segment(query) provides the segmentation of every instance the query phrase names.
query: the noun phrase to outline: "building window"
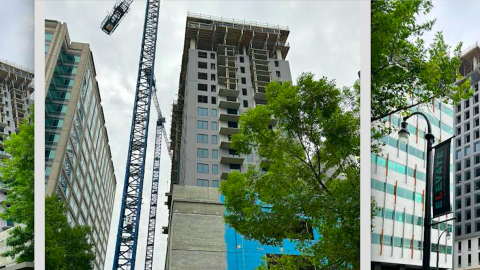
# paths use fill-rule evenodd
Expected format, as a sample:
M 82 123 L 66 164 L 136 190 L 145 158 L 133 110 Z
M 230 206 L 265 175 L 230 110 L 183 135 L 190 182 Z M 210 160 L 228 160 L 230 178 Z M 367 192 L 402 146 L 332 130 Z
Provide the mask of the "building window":
M 215 74 L 211 74 L 211 81 L 215 81 L 216 79 L 216 75 Z
M 208 89 L 208 85 L 206 84 L 198 84 L 198 91 L 207 91 Z
M 214 175 L 218 175 L 218 165 L 212 165 L 212 174 Z
M 216 104 L 216 97 L 211 97 L 211 104 Z
M 218 150 L 212 150 L 212 159 L 218 159 Z
M 279 67 L 279 61 L 276 60 L 274 61 L 275 67 Z
M 197 186 L 208 187 L 209 187 L 209 180 L 203 179 L 197 179 Z
M 246 84 L 246 78 L 244 77 L 241 78 L 241 83 L 244 84 Z
M 208 116 L 208 108 L 204 108 L 198 107 L 197 110 L 197 116 L 201 116 L 204 117 Z
M 242 93 L 245 97 L 247 94 L 247 89 L 246 88 L 242 88 Z
M 216 86 L 215 85 L 211 85 L 211 92 L 216 92 Z
M 470 116 L 469 111 L 466 111 L 464 115 L 464 119 L 466 120 L 469 119 Z
M 253 162 L 253 154 L 249 154 L 248 156 L 247 154 L 247 161 L 249 162 Z
M 456 187 L 456 196 L 460 196 L 462 194 L 461 190 L 461 186 L 457 186 L 459 187 Z
M 465 185 L 465 194 L 467 194 L 471 192 L 470 188 L 471 190 L 470 183 L 466 184 Z M 466 180 L 468 180 L 467 178 Z
M 280 78 L 281 76 L 281 75 L 280 71 L 276 71 L 276 76 Z
M 474 152 L 478 152 L 480 149 L 480 142 L 475 142 L 474 145 Z
M 461 181 L 461 174 L 457 174 L 459 175 L 456 175 L 456 183 L 460 183 Z
M 462 233 L 461 226 L 456 226 L 455 236 L 459 236 L 463 234 Z
M 474 161 L 475 165 L 479 164 L 480 162 L 480 156 L 478 155 L 474 157 Z
M 461 208 L 461 200 L 459 199 L 457 199 L 455 203 L 455 209 L 457 210 Z
M 197 129 L 206 129 L 204 130 L 208 129 L 208 121 L 197 120 Z
M 208 144 L 208 135 L 204 134 L 197 134 L 197 143 L 206 144 Z
M 198 79 L 207 80 L 208 78 L 208 77 L 207 73 L 198 72 Z
M 212 187 L 217 188 L 219 187 L 219 181 L 217 180 L 212 180 Z
M 211 63 L 211 70 L 215 70 L 216 68 L 215 64 L 213 63 Z
M 466 197 L 465 200 L 465 206 L 467 207 L 471 205 L 471 200 L 470 196 L 468 197 Z
M 244 58 L 245 57 L 241 56 L 239 58 L 240 63 L 244 63 Z
M 248 101 L 246 100 L 243 101 L 243 106 L 246 108 L 248 108 Z
M 466 181 L 471 179 L 471 175 L 470 171 L 466 171 L 465 174 L 465 179 Z
M 211 59 L 215 59 L 215 53 L 211 52 L 213 53 L 210 53 L 210 57 Z
M 470 146 L 466 146 L 464 149 L 464 153 L 465 155 L 469 155 L 470 153 Z
M 205 58 L 206 60 L 207 56 L 207 53 L 205 52 L 199 51 L 198 54 L 198 58 Z
M 245 67 L 240 67 L 241 73 L 245 73 Z
M 198 102 L 201 103 L 208 103 L 208 96 L 198 95 Z
M 207 69 L 207 63 L 205 62 L 198 62 L 198 68 L 201 69 Z
M 457 124 L 461 122 L 461 115 L 458 115 L 456 118 L 456 122 Z
M 465 138 L 465 143 L 469 143 L 470 141 L 470 135 L 466 135 Z
M 213 145 L 217 145 L 218 142 L 216 141 L 218 140 L 217 137 L 218 139 L 217 135 L 212 135 L 212 143 Z
M 208 149 L 197 148 L 197 157 L 200 158 L 208 158 Z
M 471 232 L 471 225 L 469 222 L 467 225 L 466 223 L 465 229 L 466 227 L 465 234 L 470 234 Z
M 209 174 L 207 173 L 209 173 L 209 168 L 208 164 L 197 163 L 197 173 Z
M 218 128 L 218 123 L 216 122 L 212 122 L 211 129 L 216 131 Z
M 213 117 L 217 117 L 217 109 L 211 109 L 211 116 Z

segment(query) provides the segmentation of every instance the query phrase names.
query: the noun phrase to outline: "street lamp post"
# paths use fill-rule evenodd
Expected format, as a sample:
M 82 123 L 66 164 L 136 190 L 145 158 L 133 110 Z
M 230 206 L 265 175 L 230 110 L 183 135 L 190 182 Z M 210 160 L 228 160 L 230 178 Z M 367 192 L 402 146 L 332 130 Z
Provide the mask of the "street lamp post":
M 437 243 L 437 248 L 436 253 L 437 251 L 436 269 L 438 270 L 439 260 L 440 247 L 439 243 L 442 235 L 446 232 L 447 232 L 447 236 L 446 234 L 447 240 L 449 239 L 451 235 L 448 228 L 442 232 L 439 237 Z
M 426 270 L 430 269 L 431 237 L 431 191 L 432 171 L 432 164 L 431 164 L 434 139 L 431 128 L 431 125 L 427 116 L 424 113 L 416 111 L 418 112 L 414 112 L 409 116 L 404 117 L 401 125 L 401 129 L 399 132 L 399 138 L 408 140 L 409 133 L 407 128 L 408 124 L 406 121 L 413 115 L 421 115 L 426 120 L 427 126 L 427 134 L 425 134 L 425 138 L 427 141 L 426 176 L 425 199 L 424 197 L 425 207 L 425 215 L 424 228 L 423 247 L 422 270 Z

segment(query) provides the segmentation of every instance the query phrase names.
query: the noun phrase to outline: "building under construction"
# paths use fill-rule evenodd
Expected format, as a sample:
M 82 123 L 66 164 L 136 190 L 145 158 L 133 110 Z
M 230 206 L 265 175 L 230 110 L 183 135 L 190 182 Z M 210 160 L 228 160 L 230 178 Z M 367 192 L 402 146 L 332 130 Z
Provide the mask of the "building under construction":
M 246 171 L 248 164 L 259 164 L 260 160 L 256 154 L 245 156 L 237 154 L 235 150 L 230 148 L 232 135 L 238 132 L 238 122 L 240 115 L 250 108 L 266 104 L 266 95 L 265 86 L 272 81 L 292 81 L 289 64 L 285 59 L 289 50 L 287 39 L 290 32 L 288 27 L 241 20 L 228 19 L 189 13 L 186 22 L 184 46 L 177 101 L 173 105 L 171 135 L 171 148 L 173 152 L 171 193 L 167 194 L 168 198 L 167 203 L 170 211 L 169 226 L 162 229 L 168 236 L 166 269 L 253 269 L 259 266 L 264 255 L 273 254 L 298 254 L 292 243 L 286 243 L 284 247 L 276 247 L 264 246 L 255 241 L 248 241 L 223 222 L 224 209 L 221 194 L 217 191 L 220 184 L 231 171 Z
M 10 134 L 18 132 L 23 120 L 30 121 L 31 107 L 33 103 L 32 94 L 34 90 L 33 83 L 34 74 L 32 70 L 17 64 L 4 60 L 0 59 L 0 145 L 0 159 L 8 158 L 10 156 L 4 151 L 3 142 Z M 0 179 L 0 212 L 3 212 L 3 203 L 9 190 L 2 185 Z M 0 219 L 0 228 L 2 232 L 14 226 L 13 221 L 3 220 Z M 3 162 L 1 162 L 0 166 L 3 166 Z
M 461 62 L 460 71 L 462 78 L 458 83 L 462 83 L 468 78 L 474 91 L 473 96 L 468 99 L 463 100 L 455 109 L 454 126 L 456 131 L 454 140 L 455 150 L 454 160 L 455 212 L 456 219 L 455 224 L 454 264 L 455 269 L 478 269 L 480 265 L 480 162 L 480 133 L 479 129 L 480 123 L 479 97 L 480 75 L 480 48 L 477 42 L 463 51 L 460 56 Z

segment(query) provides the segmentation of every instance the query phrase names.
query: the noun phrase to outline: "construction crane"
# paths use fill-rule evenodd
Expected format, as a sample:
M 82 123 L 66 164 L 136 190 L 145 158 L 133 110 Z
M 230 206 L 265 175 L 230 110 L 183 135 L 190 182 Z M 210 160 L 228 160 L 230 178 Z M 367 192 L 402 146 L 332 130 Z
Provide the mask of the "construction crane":
M 155 151 L 154 149 L 154 161 L 152 177 L 151 196 L 150 205 L 148 230 L 146 251 L 145 264 L 145 270 L 151 270 L 153 266 L 154 241 L 155 237 L 156 217 L 157 210 L 158 192 L 159 183 L 161 150 L 162 136 L 163 136 L 170 156 L 170 160 L 172 160 L 172 154 L 168 140 L 165 127 L 164 128 L 165 119 L 162 114 L 161 111 L 156 93 L 156 84 L 154 80 L 153 97 L 158 116 L 156 124 Z
M 152 88 L 154 88 L 154 70 L 160 1 L 158 0 L 147 0 L 139 65 L 137 80 L 132 122 L 124 183 L 120 213 L 120 217 L 117 234 L 113 270 L 134 270 L 135 266 L 142 198 L 143 184 L 150 112 L 152 93 Z M 133 0 L 123 0 L 116 3 L 113 9 L 102 22 L 101 29 L 107 34 L 112 34 L 128 11 Z M 164 118 L 160 118 L 160 127 L 163 126 Z M 147 249 L 147 256 L 151 253 Z M 151 224 L 155 227 L 155 221 Z M 151 248 L 153 256 L 153 245 Z M 157 129 L 159 125 L 157 120 Z

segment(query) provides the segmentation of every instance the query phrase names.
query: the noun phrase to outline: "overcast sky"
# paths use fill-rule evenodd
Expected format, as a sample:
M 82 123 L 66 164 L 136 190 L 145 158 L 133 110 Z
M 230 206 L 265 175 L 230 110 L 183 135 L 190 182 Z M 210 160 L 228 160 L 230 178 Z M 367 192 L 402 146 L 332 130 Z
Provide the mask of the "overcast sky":
M 459 1 L 435 1 L 433 10 L 426 16 L 422 16 L 422 20 L 432 19 L 436 18 L 436 22 L 431 32 L 427 33 L 425 36 L 425 40 L 428 45 L 431 42 L 435 33 L 442 30 L 446 43 L 454 47 L 461 41 L 463 42 L 462 50 L 464 50 L 480 40 L 480 29 L 478 25 L 480 2 L 472 0 L 463 0 Z
M 6 60 L 33 70 L 33 65 L 34 61 L 33 56 L 34 40 L 34 13 L 33 0 L 5 0 L 1 1 L 0 14 L 0 59 Z
M 290 28 L 289 40 L 291 48 L 286 60 L 289 60 L 293 78 L 297 78 L 301 72 L 307 71 L 336 80 L 339 86 L 351 86 L 358 77 L 357 73 L 360 68 L 360 2 L 296 1 L 266 1 L 260 2 L 226 1 L 163 1 L 160 8 L 159 30 L 156 63 L 156 74 L 160 106 L 167 119 L 167 132 L 170 133 L 171 103 L 176 99 L 184 39 L 187 11 L 216 16 L 284 25 Z M 145 1 L 134 1 L 131 10 L 113 35 L 109 37 L 101 31 L 99 26 L 107 12 L 113 7 L 114 1 L 46 1 L 46 19 L 52 19 L 67 23 L 72 41 L 90 43 L 95 61 L 96 69 L 117 180 L 117 193 L 110 232 L 109 246 L 105 269 L 111 269 L 113 259 L 115 240 L 119 216 L 120 196 L 123 185 L 131 119 L 145 8 Z M 140 236 L 136 269 L 143 269 L 145 253 L 145 243 L 151 182 L 152 160 L 155 132 L 153 117 L 150 127 Z M 157 227 L 154 269 L 163 269 L 165 257 L 166 237 L 159 232 L 162 226 L 167 226 L 167 208 L 162 206 L 159 214 L 160 218 Z M 164 150 L 162 154 L 160 188 L 161 200 L 166 190 L 166 182 L 170 177 L 170 162 L 167 154 Z M 161 147 L 165 150 L 165 144 Z

